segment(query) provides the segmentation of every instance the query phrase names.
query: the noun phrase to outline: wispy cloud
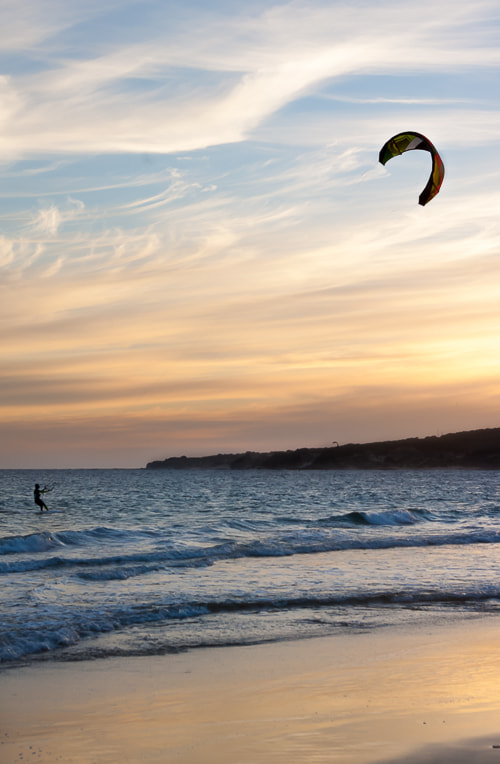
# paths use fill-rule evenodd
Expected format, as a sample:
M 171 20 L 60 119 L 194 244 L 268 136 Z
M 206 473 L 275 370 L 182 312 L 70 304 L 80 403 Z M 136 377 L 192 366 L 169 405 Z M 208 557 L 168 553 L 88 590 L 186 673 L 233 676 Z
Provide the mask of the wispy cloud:
M 43 234 L 47 234 L 50 236 L 56 236 L 62 221 L 62 217 L 60 211 L 55 205 L 51 205 L 50 207 L 40 210 L 36 216 L 35 220 L 33 222 L 33 228 Z
M 166 15 L 163 20 L 167 39 L 139 42 L 122 49 L 111 45 L 100 53 L 72 58 L 50 50 L 47 41 L 39 54 L 45 65 L 37 71 L 3 78 L 3 155 L 7 158 L 66 152 L 170 152 L 190 150 L 242 140 L 266 119 L 322 82 L 350 74 L 375 74 L 395 70 L 422 73 L 436 68 L 451 71 L 468 66 L 499 66 L 500 54 L 496 45 L 484 46 L 484 27 L 480 36 L 473 28 L 468 38 L 450 33 L 484 14 L 485 24 L 494 10 L 494 3 L 484 3 L 467 10 L 450 2 L 437 13 L 431 4 L 423 3 L 418 22 L 409 23 L 399 4 L 380 7 L 308 6 L 293 2 L 249 17 L 221 18 L 215 12 L 209 15 L 208 27 L 193 21 L 188 30 L 168 34 Z M 96 4 L 90 11 L 97 14 Z

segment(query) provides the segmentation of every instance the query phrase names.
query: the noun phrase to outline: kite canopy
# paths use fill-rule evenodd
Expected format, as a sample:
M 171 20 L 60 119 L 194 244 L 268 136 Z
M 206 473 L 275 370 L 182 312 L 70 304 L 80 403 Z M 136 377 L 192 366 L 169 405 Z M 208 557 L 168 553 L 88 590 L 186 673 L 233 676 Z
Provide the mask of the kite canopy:
M 432 155 L 432 170 L 427 184 L 419 197 L 419 204 L 423 206 L 433 199 L 439 191 L 444 178 L 444 165 L 439 154 L 431 141 L 421 134 L 416 132 L 404 132 L 394 136 L 386 142 L 380 151 L 379 156 L 379 161 L 384 166 L 388 160 L 407 151 L 416 149 L 427 151 Z

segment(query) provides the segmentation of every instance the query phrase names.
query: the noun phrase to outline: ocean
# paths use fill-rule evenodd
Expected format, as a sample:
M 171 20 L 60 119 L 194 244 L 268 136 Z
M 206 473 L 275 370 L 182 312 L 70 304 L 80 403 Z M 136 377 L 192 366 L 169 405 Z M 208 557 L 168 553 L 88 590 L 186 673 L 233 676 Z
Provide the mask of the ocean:
M 440 618 L 486 617 L 500 610 L 500 473 L 496 471 L 269 471 L 139 470 L 2 470 L 1 474 L 0 521 L 0 661 L 3 667 L 41 660 L 96 660 L 103 657 L 161 654 L 211 646 L 243 645 L 385 628 L 397 624 L 424 624 Z M 41 514 L 33 503 L 34 482 L 54 487 L 45 497 L 50 512 Z

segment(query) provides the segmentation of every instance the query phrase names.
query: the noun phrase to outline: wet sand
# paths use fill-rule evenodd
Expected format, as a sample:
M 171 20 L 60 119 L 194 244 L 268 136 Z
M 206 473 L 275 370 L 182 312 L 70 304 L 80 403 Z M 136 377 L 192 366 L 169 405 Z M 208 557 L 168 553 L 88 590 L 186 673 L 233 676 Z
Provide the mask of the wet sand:
M 0 673 L 0 764 L 20 761 L 113 764 L 117 762 L 151 762 L 197 764 L 337 763 L 342 764 L 452 764 L 500 764 L 500 618 L 489 617 L 409 629 L 390 628 L 294 642 L 243 647 L 205 649 L 178 655 L 111 659 L 73 663 L 35 663 L 28 667 L 4 669 Z

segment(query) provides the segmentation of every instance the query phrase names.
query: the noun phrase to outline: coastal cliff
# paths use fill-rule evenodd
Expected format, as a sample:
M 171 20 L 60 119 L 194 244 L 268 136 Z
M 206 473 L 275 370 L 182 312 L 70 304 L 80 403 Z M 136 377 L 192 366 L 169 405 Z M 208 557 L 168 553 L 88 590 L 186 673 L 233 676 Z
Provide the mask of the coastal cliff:
M 145 469 L 222 469 L 243 470 L 247 469 L 326 470 L 353 469 L 428 469 L 445 468 L 500 469 L 500 428 L 493 428 L 461 432 L 429 437 L 359 444 L 346 444 L 320 448 L 302 448 L 294 450 L 266 452 L 249 452 L 234 454 L 222 454 L 200 457 L 171 457 L 161 461 L 154 461 L 147 464 Z

